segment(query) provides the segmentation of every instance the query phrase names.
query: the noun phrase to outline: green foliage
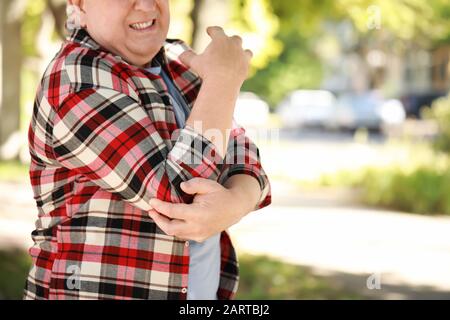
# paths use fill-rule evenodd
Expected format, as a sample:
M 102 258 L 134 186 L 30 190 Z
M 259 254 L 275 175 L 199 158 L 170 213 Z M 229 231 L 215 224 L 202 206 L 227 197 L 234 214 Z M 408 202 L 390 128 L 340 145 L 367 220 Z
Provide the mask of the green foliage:
M 230 32 L 242 35 L 245 45 L 254 52 L 254 56 L 252 60 L 252 72 L 262 69 L 271 61 L 275 60 L 281 53 L 283 46 L 282 42 L 275 37 L 279 28 L 279 19 L 274 13 L 269 0 L 236 0 L 230 2 L 231 8 L 231 20 L 227 28 Z
M 356 27 L 361 33 L 366 34 L 372 30 L 367 25 L 371 23 L 370 19 L 376 18 L 375 15 L 379 14 L 381 25 L 379 26 L 390 33 L 398 39 L 407 40 L 412 40 L 416 37 L 425 35 L 434 34 L 429 30 L 435 30 L 437 15 L 436 7 L 435 5 L 442 2 L 441 0 L 433 0 L 429 1 L 417 0 L 393 0 L 389 1 L 381 0 L 339 0 L 335 2 L 335 12 L 339 13 L 342 17 L 349 17 Z
M 271 61 L 267 67 L 257 72 L 257 74 L 249 79 L 244 83 L 243 90 L 255 92 L 265 99 L 273 108 L 281 101 L 288 92 L 301 88 L 315 88 L 320 84 L 322 77 L 322 67 L 318 58 L 311 52 L 306 47 L 307 40 L 299 37 L 287 35 L 283 40 L 285 49 L 278 59 Z
M 271 299 L 275 300 L 280 299 L 356 299 L 361 298 L 355 293 L 347 292 L 334 283 L 327 281 L 316 276 L 307 268 L 282 262 L 278 260 L 264 256 L 258 256 L 244 255 L 239 258 L 241 277 L 237 296 L 236 298 L 242 300 Z
M 439 130 L 437 138 L 434 145 L 436 148 L 438 150 L 450 153 L 450 95 L 439 99 L 433 103 L 432 108 L 423 110 L 424 116 L 429 119 L 436 121 Z
M 27 2 L 27 5 L 23 19 L 22 30 L 22 48 L 24 56 L 38 56 L 36 45 L 38 34 L 42 21 L 42 15 L 46 8 L 45 0 L 33 0 Z
M 12 249 L 5 251 L 0 251 L 0 300 L 5 299 L 13 299 L 15 300 L 22 299 L 26 278 L 31 264 L 31 260 L 27 252 L 17 249 Z
M 240 33 L 255 52 L 252 67 L 251 79 L 245 84 L 244 89 L 256 92 L 267 100 L 274 108 L 289 91 L 302 88 L 314 88 L 320 85 L 323 74 L 322 67 L 323 63 L 314 48 L 324 32 L 324 21 L 351 21 L 360 34 L 367 38 L 377 35 L 367 25 L 371 15 L 370 7 L 374 6 L 380 10 L 383 34 L 390 34 L 391 38 L 399 40 L 412 41 L 427 39 L 450 39 L 450 5 L 448 0 L 394 0 L 390 1 L 380 0 L 330 0 L 316 1 L 312 0 L 292 1 L 266 0 L 230 0 L 231 12 L 230 30 Z M 36 40 L 41 22 L 42 15 L 46 7 L 45 0 L 29 0 L 23 27 L 23 49 L 26 56 L 37 56 Z M 189 15 L 194 1 L 171 0 L 172 11 L 171 36 L 181 37 L 189 42 L 192 26 Z
M 335 17 L 334 4 L 334 0 L 327 0 L 317 1 L 313 0 L 291 1 L 270 0 L 273 9 L 280 21 L 280 35 L 285 35 L 295 33 L 303 37 L 314 37 L 320 31 L 321 23 L 330 18 Z
M 313 49 L 315 40 L 321 32 L 320 26 L 322 21 L 331 13 L 328 10 L 331 1 L 277 1 L 271 0 L 270 2 L 273 12 L 278 19 L 279 25 L 279 29 L 276 35 L 276 39 L 283 44 L 283 49 L 280 54 L 276 59 L 272 59 L 268 65 L 263 69 L 258 70 L 244 85 L 243 90 L 251 91 L 255 92 L 265 99 L 270 105 L 272 109 L 291 91 L 302 88 L 315 88 L 319 86 L 322 79 L 323 72 L 320 59 Z
M 339 285 L 330 280 L 326 280 L 315 275 L 308 268 L 282 262 L 278 260 L 264 256 L 256 256 L 244 255 L 239 257 L 241 276 L 237 299 L 346 299 L 357 299 L 361 298 L 359 294 L 345 290 Z M 11 249 L 6 251 L 0 251 L 0 299 L 21 299 L 27 274 L 31 265 L 31 260 L 26 251 L 15 249 Z
M 409 168 L 402 165 L 393 165 L 382 167 L 373 167 L 365 168 L 353 171 L 342 171 L 335 174 L 325 176 L 320 179 L 319 184 L 325 186 L 352 187 L 360 190 L 361 200 L 365 203 L 373 206 L 389 208 L 406 212 L 430 215 L 450 215 L 450 163 L 448 159 L 444 160 L 436 158 L 436 160 L 426 164 L 413 165 Z
M 450 168 L 443 173 L 431 167 L 422 167 L 410 173 L 406 173 L 394 168 L 382 170 L 373 169 L 367 170 L 359 184 L 363 190 L 363 198 L 368 204 L 388 207 L 408 212 L 424 214 L 443 214 L 450 215 Z
M 418 0 L 332 0 L 316 1 L 312 0 L 292 1 L 269 0 L 273 11 L 278 20 L 280 27 L 275 37 L 283 43 L 283 50 L 278 58 L 271 61 L 265 69 L 260 69 L 245 85 L 244 89 L 252 91 L 267 99 L 272 107 L 278 104 L 287 93 L 295 89 L 319 87 L 323 73 L 321 68 L 323 64 L 314 48 L 320 40 L 325 31 L 323 27 L 326 21 L 351 21 L 363 41 L 382 36 L 394 43 L 413 42 L 429 45 L 434 41 L 450 36 L 450 5 L 448 0 L 432 0 L 428 1 Z M 379 29 L 374 30 L 370 25 L 379 13 L 380 24 Z

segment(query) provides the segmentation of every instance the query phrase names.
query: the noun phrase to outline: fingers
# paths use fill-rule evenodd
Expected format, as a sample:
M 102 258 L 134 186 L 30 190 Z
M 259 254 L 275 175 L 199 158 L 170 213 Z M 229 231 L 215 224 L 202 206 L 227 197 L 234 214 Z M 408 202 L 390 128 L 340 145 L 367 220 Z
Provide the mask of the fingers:
M 207 28 L 207 32 L 209 36 L 213 39 L 217 37 L 228 38 L 233 41 L 237 43 L 238 45 L 242 46 L 243 42 L 242 38 L 240 36 L 236 35 L 229 37 L 226 34 L 223 28 L 218 26 L 212 26 Z
M 225 188 L 217 182 L 212 180 L 201 178 L 194 178 L 186 182 L 181 183 L 180 188 L 181 186 L 182 190 L 188 194 L 194 195 L 195 194 L 206 194 L 221 190 Z
M 175 203 L 165 202 L 155 198 L 150 200 L 150 204 L 153 208 L 153 209 L 162 214 L 172 219 L 185 220 L 186 218 L 193 210 L 190 205 L 181 203 Z
M 212 39 L 216 37 L 226 37 L 226 35 L 222 27 L 216 26 L 211 26 L 207 28 L 207 32 L 208 34 Z
M 220 37 L 227 37 L 223 28 L 218 26 L 212 26 L 207 28 L 207 32 L 210 36 L 211 38 Z M 238 44 L 238 45 L 242 47 L 243 43 L 243 39 L 239 36 L 235 35 L 228 38 L 235 42 Z M 253 53 L 252 51 L 247 49 L 245 52 L 246 55 L 249 60 L 253 58 Z
M 189 67 L 192 67 L 192 62 L 193 60 L 197 55 L 194 51 L 190 50 L 188 50 L 184 52 L 179 56 L 180 61 L 184 64 Z
M 253 52 L 251 50 L 247 49 L 246 48 L 245 53 L 249 59 L 252 59 L 253 57 Z
M 183 222 L 179 220 L 171 220 L 163 215 L 158 213 L 153 210 L 151 210 L 150 212 L 149 210 L 149 215 L 163 232 L 170 236 L 175 236 L 178 234 L 184 223 L 185 222 Z
M 241 46 L 242 46 L 243 42 L 242 38 L 239 36 L 235 35 L 229 38 L 231 39 L 231 40 L 236 42 L 237 43 Z

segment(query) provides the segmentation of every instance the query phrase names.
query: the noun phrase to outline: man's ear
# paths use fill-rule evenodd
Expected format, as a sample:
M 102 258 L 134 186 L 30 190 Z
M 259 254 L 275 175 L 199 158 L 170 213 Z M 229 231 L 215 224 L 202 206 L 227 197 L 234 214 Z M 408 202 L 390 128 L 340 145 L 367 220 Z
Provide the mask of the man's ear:
M 67 3 L 67 7 L 68 23 L 72 25 L 72 28 L 84 28 L 87 26 L 86 19 L 86 14 L 84 6 L 85 4 L 83 0 L 68 0 Z
M 80 11 L 84 13 L 85 12 L 84 8 L 85 10 L 85 1 L 83 0 L 67 0 L 67 5 L 73 5 L 78 7 L 79 9 L 80 7 Z
M 85 28 L 87 25 L 86 16 L 85 5 L 85 1 L 83 0 L 76 0 L 80 9 L 80 23 L 83 28 Z

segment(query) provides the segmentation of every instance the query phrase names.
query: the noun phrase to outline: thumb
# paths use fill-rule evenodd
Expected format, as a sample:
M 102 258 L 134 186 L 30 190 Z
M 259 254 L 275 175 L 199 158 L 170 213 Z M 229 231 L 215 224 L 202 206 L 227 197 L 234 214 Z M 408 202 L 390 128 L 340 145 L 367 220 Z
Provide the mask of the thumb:
M 195 57 L 197 57 L 197 54 L 192 50 L 188 50 L 184 52 L 179 56 L 180 61 L 184 64 L 189 67 L 192 67 L 192 63 Z
M 205 194 L 214 192 L 219 190 L 223 188 L 220 184 L 215 181 L 203 178 L 194 178 L 186 182 L 181 183 L 180 188 L 181 186 L 182 190 L 188 194 L 194 195 L 195 194 Z

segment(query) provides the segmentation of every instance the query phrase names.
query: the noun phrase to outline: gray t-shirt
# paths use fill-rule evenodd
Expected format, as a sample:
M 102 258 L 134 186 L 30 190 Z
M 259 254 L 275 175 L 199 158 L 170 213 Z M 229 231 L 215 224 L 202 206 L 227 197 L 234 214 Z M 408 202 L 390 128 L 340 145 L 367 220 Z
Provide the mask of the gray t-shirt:
M 220 233 L 201 243 L 193 241 L 189 241 L 190 247 L 190 258 L 188 278 L 188 283 L 187 300 L 217 300 L 217 291 L 219 286 L 220 274 L 221 251 L 220 246 Z M 169 95 L 173 106 L 177 123 L 180 128 L 184 128 L 186 120 L 189 115 L 189 109 L 184 99 L 181 94 L 175 86 L 172 79 L 159 67 L 152 67 L 145 69 L 154 74 L 161 76 L 168 88 Z

